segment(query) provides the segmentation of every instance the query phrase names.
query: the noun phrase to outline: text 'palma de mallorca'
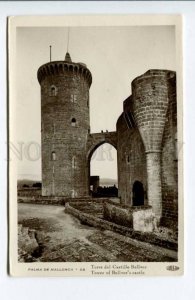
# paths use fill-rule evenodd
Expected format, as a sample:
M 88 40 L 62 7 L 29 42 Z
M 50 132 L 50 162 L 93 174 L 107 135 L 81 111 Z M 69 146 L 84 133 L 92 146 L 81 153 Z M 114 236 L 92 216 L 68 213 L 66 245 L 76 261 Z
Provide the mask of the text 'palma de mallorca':
M 38 71 L 38 78 L 41 88 L 41 127 L 42 149 L 42 196 L 87 199 L 90 195 L 90 160 L 95 150 L 104 143 L 110 143 L 117 151 L 118 187 L 118 195 L 121 207 L 139 207 L 143 212 L 150 208 L 158 223 L 162 223 L 169 227 L 177 223 L 178 211 L 178 177 L 177 154 L 177 116 L 176 93 L 176 73 L 173 71 L 152 69 L 132 81 L 132 94 L 123 103 L 123 111 L 116 122 L 116 132 L 90 133 L 89 102 L 89 90 L 92 83 L 92 75 L 85 64 L 72 62 L 70 55 L 67 51 L 64 61 L 51 61 L 41 66 Z

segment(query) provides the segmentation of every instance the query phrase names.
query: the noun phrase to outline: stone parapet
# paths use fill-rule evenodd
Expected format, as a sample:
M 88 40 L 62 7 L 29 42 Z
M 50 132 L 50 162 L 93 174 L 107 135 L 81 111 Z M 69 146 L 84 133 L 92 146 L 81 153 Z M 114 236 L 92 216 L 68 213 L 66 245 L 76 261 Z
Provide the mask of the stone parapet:
M 77 209 L 73 207 L 71 203 L 67 203 L 65 206 L 65 212 L 69 213 L 76 217 L 84 224 L 85 224 L 96 227 L 103 230 L 110 230 L 128 237 L 136 239 L 141 241 L 146 242 L 163 247 L 167 249 L 177 250 L 178 246 L 177 242 L 167 240 L 159 237 L 153 233 L 147 232 L 141 232 L 135 231 L 131 228 L 126 227 L 100 218 L 94 217 L 93 215 L 82 212 Z
M 155 228 L 154 223 L 154 217 L 152 211 L 152 207 L 147 206 L 127 207 L 112 204 L 112 203 L 105 202 L 104 205 L 104 219 L 115 223 L 121 225 L 126 226 L 133 229 L 133 230 L 143 232 L 153 232 Z
M 71 62 L 63 61 L 53 61 L 43 65 L 38 69 L 37 76 L 39 83 L 40 83 L 46 78 L 44 77 L 51 76 L 62 75 L 73 72 L 77 75 L 81 76 L 88 82 L 89 88 L 91 85 L 92 81 L 92 77 L 91 73 L 87 67 L 84 64 Z

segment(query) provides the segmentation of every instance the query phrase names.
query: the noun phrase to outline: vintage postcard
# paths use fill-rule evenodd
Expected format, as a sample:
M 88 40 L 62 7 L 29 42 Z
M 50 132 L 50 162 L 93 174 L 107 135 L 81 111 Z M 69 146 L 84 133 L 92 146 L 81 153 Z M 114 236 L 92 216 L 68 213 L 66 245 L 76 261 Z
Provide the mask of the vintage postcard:
M 178 15 L 159 15 L 87 16 L 11 16 L 8 21 L 9 119 L 9 267 L 11 276 L 127 276 L 182 275 L 184 271 L 183 206 L 183 127 L 182 26 L 182 17 Z

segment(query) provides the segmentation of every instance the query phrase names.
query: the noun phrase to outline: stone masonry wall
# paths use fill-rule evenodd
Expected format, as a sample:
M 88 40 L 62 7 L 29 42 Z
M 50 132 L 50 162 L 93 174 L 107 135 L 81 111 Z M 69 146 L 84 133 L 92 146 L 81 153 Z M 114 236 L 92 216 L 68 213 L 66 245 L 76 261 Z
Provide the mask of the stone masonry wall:
M 135 181 L 139 181 L 143 183 L 145 194 L 144 205 L 151 205 L 158 220 L 161 224 L 171 228 L 173 224 L 177 224 L 178 208 L 178 188 L 177 184 L 178 180 L 177 176 L 178 172 L 177 167 L 177 126 L 176 81 L 175 71 L 151 70 L 141 76 L 135 79 L 132 84 L 133 95 L 128 98 L 124 101 L 124 110 L 117 122 L 118 160 L 118 176 L 119 196 L 121 199 L 121 203 L 133 205 L 132 200 L 132 186 Z M 130 123 L 125 119 L 129 116 Z
M 162 146 L 162 225 L 168 226 L 172 228 L 176 226 L 177 222 L 178 214 L 178 175 L 177 146 L 178 148 L 177 141 L 177 114 L 176 91 L 176 78 L 175 76 L 169 80 L 169 105 L 168 109 L 163 137 Z
M 69 213 L 76 217 L 84 224 L 85 224 L 99 228 L 103 230 L 109 230 L 114 231 L 127 237 L 131 237 L 131 238 L 140 240 L 151 244 L 158 245 L 158 246 L 170 249 L 177 250 L 177 242 L 167 240 L 167 238 L 163 238 L 151 232 L 144 232 L 134 231 L 132 228 L 124 226 L 99 218 L 98 218 L 91 214 L 85 213 L 81 211 L 76 208 L 70 203 L 66 203 L 65 208 L 65 212 Z
M 145 204 L 147 204 L 147 195 L 146 190 L 147 186 L 146 165 L 146 161 L 143 142 L 142 141 L 139 132 L 136 128 L 128 128 L 125 120 L 124 113 L 123 113 L 118 120 L 117 125 L 117 130 L 118 148 L 117 152 L 118 168 L 118 189 L 119 195 L 122 204 L 126 204 L 133 205 L 132 201 L 133 197 L 132 188 L 133 190 L 133 185 L 135 181 L 140 181 L 143 185 L 145 192 Z
M 153 218 L 152 208 L 147 206 L 135 207 L 127 206 L 125 207 L 111 203 L 105 201 L 104 206 L 104 219 L 115 223 L 121 225 L 131 228 L 136 231 L 147 232 L 153 232 L 154 230 L 154 222 Z

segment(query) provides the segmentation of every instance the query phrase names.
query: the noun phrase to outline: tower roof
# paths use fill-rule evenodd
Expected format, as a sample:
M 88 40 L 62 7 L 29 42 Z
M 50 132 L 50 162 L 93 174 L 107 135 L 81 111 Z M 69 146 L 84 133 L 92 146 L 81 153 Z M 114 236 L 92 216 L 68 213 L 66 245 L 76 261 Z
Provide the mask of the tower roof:
M 72 61 L 69 53 L 67 52 L 65 56 L 65 61 L 71 63 Z

